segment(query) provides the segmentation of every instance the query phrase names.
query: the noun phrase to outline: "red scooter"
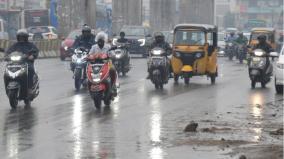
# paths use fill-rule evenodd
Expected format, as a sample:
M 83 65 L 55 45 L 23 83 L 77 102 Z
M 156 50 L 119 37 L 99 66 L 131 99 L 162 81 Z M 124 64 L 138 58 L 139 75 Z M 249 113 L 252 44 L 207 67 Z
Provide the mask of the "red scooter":
M 87 68 L 88 88 L 91 96 L 94 101 L 95 107 L 100 110 L 103 101 L 106 106 L 110 105 L 115 96 L 112 92 L 112 82 L 111 78 L 110 69 L 112 64 L 107 53 L 101 53 L 97 54 L 92 54 L 88 56 L 87 61 L 88 61 Z

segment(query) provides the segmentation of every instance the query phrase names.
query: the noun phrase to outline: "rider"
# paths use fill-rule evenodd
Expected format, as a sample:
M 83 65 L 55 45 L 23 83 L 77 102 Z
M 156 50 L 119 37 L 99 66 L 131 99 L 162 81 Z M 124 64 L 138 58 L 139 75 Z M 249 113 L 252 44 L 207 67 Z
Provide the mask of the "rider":
M 165 41 L 165 37 L 162 32 L 156 32 L 154 36 L 155 38 L 154 42 L 150 45 L 150 50 L 151 50 L 156 47 L 158 47 L 164 49 L 166 51 L 166 55 L 165 55 L 166 57 L 168 62 L 169 70 L 169 77 L 172 77 L 171 72 L 172 72 L 170 64 L 170 60 L 167 57 L 167 56 L 171 54 L 172 49 L 170 45 L 170 44 Z M 150 79 L 150 68 L 148 63 L 148 74 L 147 79 Z
M 236 38 L 235 42 L 240 45 L 247 45 L 248 41 L 248 39 L 244 36 L 243 32 L 239 32 L 238 34 L 238 38 Z
M 230 35 L 226 38 L 226 42 L 234 42 L 236 40 L 235 33 L 236 32 L 230 32 Z
M 18 52 L 22 52 L 23 54 L 27 55 L 28 73 L 28 93 L 31 94 L 33 85 L 33 78 L 35 74 L 34 63 L 35 59 L 38 57 L 39 51 L 37 47 L 32 43 L 28 41 L 29 34 L 28 33 L 25 29 L 20 29 L 17 33 L 17 42 L 10 47 L 6 52 L 6 56 L 7 56 L 13 52 L 18 51 Z
M 85 24 L 82 29 L 82 35 L 81 35 L 77 38 L 76 38 L 74 43 L 72 47 L 74 49 L 78 48 L 79 47 L 83 47 L 89 50 L 91 49 L 91 48 L 95 43 L 95 35 L 91 33 L 91 28 L 87 25 Z
M 101 32 L 97 34 L 96 39 L 96 43 L 98 44 L 93 45 L 90 51 L 90 54 L 105 53 L 107 53 L 109 57 L 111 56 L 109 51 L 113 49 L 110 44 L 106 44 L 107 38 L 107 34 L 103 32 Z M 117 94 L 117 90 L 116 85 L 117 75 L 115 67 L 112 65 L 110 69 L 110 73 L 111 81 L 112 90 L 115 97 Z
M 75 41 L 71 49 L 72 53 L 76 48 L 82 47 L 86 49 L 90 50 L 93 44 L 94 46 L 95 42 L 95 34 L 94 36 L 91 32 L 91 28 L 86 24 L 85 24 L 82 29 L 82 35 L 81 35 L 75 39 Z M 75 67 L 75 64 L 71 62 L 70 65 L 72 71 L 74 71 Z
M 264 51 L 268 54 L 273 51 L 273 49 L 270 44 L 267 43 L 266 40 L 267 39 L 265 35 L 261 35 L 259 36 L 258 37 L 258 43 L 255 47 L 254 49 L 260 49 Z
M 128 41 L 129 40 L 125 38 L 125 32 L 121 31 L 123 32 L 120 32 L 120 38 L 116 41 L 119 43 L 127 43 Z

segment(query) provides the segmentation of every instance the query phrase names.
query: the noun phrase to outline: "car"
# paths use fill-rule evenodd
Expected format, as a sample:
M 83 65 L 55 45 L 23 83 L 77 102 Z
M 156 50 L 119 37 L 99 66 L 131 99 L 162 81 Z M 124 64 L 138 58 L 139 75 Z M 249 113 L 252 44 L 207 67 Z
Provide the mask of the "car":
M 76 29 L 76 30 L 71 31 L 67 37 L 66 38 L 62 38 L 63 41 L 62 41 L 60 49 L 60 58 L 63 62 L 66 58 L 71 57 L 72 53 L 71 55 L 68 51 L 70 47 L 71 48 L 72 47 L 74 43 L 76 38 L 80 36 L 82 32 L 80 29 Z M 95 34 L 95 30 L 92 30 L 92 34 L 96 35 Z
M 65 38 L 63 38 L 63 40 L 61 44 L 60 51 L 60 58 L 63 62 L 67 57 L 71 57 L 71 55 L 68 51 L 71 46 L 72 48 L 72 44 L 73 45 L 76 38 L 77 37 L 81 35 L 81 30 L 78 29 L 78 30 L 71 31 L 67 37 Z
M 218 56 L 225 56 L 225 48 L 226 44 L 225 39 L 225 33 L 223 32 L 218 32 Z
M 32 27 L 28 27 L 27 30 L 29 34 L 29 40 L 37 41 L 40 40 L 44 40 L 42 39 L 47 40 L 58 39 L 58 35 L 57 30 L 55 27 L 51 26 L 34 26 Z
M 275 87 L 277 94 L 283 94 L 284 78 L 284 48 L 283 46 L 279 55 L 278 61 L 276 62 L 275 73 Z
M 121 28 L 120 32 L 125 32 L 126 36 L 124 37 L 127 38 L 129 43 L 130 43 L 129 50 L 130 54 L 142 55 L 143 57 L 147 57 L 148 53 L 149 40 L 152 38 L 150 30 L 148 27 L 140 26 L 129 25 L 125 25 Z M 112 41 L 112 43 L 114 46 L 116 42 L 119 38 L 119 36 L 118 35 L 114 35 L 114 37 Z

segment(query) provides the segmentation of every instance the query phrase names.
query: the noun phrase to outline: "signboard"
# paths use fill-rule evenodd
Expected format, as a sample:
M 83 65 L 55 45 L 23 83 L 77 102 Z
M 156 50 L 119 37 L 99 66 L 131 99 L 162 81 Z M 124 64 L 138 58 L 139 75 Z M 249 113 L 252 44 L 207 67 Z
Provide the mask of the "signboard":
M 25 27 L 36 26 L 48 26 L 49 24 L 49 14 L 48 10 L 25 10 L 24 16 L 25 18 Z
M 0 10 L 7 10 L 7 8 L 8 0 L 0 0 Z

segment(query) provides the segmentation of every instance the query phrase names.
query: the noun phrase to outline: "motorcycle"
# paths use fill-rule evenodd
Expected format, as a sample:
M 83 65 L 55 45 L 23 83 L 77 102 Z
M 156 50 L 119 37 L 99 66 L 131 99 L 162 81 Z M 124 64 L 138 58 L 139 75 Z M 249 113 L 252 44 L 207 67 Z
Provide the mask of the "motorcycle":
M 116 69 L 118 74 L 120 74 L 121 73 L 124 77 L 128 71 L 129 72 L 131 67 L 130 64 L 130 59 L 129 52 L 127 50 L 127 44 L 121 43 L 116 43 L 117 49 L 116 49 L 112 52 L 113 56 L 111 58 L 114 65 Z
M 239 60 L 240 64 L 241 64 L 244 62 L 242 61 L 246 59 L 247 50 L 246 52 L 247 48 L 246 45 L 238 45 L 237 52 L 237 57 Z
M 89 52 L 89 50 L 82 47 L 81 47 L 74 50 L 74 54 L 72 56 L 71 68 L 73 72 L 74 83 L 75 87 L 75 88 L 78 92 L 83 84 L 84 87 L 86 87 L 86 78 L 85 73 L 86 67 L 87 61 L 86 63 L 86 58 Z
M 111 63 L 107 54 L 105 53 L 102 53 L 98 54 L 90 55 L 87 59 L 88 63 L 87 66 L 87 70 L 88 88 L 91 96 L 94 101 L 94 104 L 97 109 L 100 109 L 103 101 L 106 106 L 110 105 L 115 96 L 112 91 L 111 80 L 110 73 Z
M 260 49 L 255 49 L 257 50 L 254 50 L 250 58 L 249 67 L 249 75 L 251 82 L 251 87 L 254 89 L 257 82 L 260 82 L 263 89 L 266 85 L 269 81 L 270 82 L 273 71 L 273 67 L 271 61 L 270 63 L 269 57 L 266 52 Z
M 226 53 L 230 61 L 231 60 L 232 60 L 234 56 L 235 52 L 235 48 L 233 43 L 232 42 L 228 42 L 226 48 Z
M 35 73 L 34 77 L 33 78 L 33 83 L 32 90 L 30 93 L 28 89 L 29 88 L 28 83 L 28 65 L 27 60 L 28 56 L 23 54 L 24 53 L 17 52 L 13 52 L 5 59 L 7 62 L 4 74 L 4 80 L 6 93 L 9 99 L 9 102 L 12 109 L 15 109 L 17 106 L 19 101 L 24 100 L 24 102 L 28 107 L 30 104 L 30 102 L 34 100 L 39 94 L 39 79 L 37 74 Z
M 165 54 L 166 54 L 166 51 L 164 49 L 157 47 L 151 50 L 149 54 L 149 62 L 148 60 L 150 79 L 155 86 L 156 89 L 163 89 L 163 85 L 168 83 L 169 77 L 169 70 L 168 61 Z

